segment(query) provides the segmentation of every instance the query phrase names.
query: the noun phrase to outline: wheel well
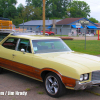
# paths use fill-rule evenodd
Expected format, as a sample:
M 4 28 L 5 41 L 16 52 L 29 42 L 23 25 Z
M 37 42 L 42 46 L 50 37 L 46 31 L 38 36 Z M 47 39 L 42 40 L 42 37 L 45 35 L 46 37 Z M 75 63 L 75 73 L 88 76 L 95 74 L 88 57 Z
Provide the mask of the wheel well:
M 41 74 L 42 79 L 44 82 L 45 76 L 49 73 L 53 71 L 44 71 L 43 71 Z M 55 74 L 56 74 L 57 73 L 55 73 Z M 53 73 L 54 73 L 54 72 L 53 72 Z

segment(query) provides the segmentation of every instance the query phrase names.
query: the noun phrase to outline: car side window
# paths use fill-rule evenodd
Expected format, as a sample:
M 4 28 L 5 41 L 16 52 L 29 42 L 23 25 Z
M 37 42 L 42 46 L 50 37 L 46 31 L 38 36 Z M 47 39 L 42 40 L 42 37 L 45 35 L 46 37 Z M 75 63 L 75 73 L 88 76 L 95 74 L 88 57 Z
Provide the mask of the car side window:
M 17 51 L 21 51 L 21 49 L 24 49 L 25 52 L 30 53 L 31 53 L 31 49 L 30 42 L 28 39 L 20 39 L 19 45 L 18 46 Z
M 9 38 L 1 45 L 4 47 L 10 49 L 15 50 L 17 43 L 18 39 L 16 38 Z

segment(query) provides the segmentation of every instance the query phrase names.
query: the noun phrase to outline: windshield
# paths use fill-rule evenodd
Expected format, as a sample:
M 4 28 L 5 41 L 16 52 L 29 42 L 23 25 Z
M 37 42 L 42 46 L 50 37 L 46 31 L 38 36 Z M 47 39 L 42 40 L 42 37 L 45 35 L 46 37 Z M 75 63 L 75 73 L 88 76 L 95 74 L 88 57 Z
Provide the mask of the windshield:
M 45 53 L 58 52 L 62 52 L 71 51 L 71 49 L 60 39 L 47 39 L 43 40 L 32 40 L 33 45 L 34 53 Z

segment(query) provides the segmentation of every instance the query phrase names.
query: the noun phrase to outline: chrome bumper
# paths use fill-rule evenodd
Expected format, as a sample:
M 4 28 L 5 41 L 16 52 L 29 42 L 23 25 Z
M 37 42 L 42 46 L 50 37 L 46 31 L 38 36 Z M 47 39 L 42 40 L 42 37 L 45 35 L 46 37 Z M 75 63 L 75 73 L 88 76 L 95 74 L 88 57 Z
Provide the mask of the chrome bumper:
M 94 80 L 96 81 L 84 82 L 86 83 L 81 83 L 78 81 L 76 81 L 76 86 L 73 88 L 76 90 L 83 90 L 87 88 L 92 87 L 94 85 L 100 85 L 100 81 L 98 80 Z

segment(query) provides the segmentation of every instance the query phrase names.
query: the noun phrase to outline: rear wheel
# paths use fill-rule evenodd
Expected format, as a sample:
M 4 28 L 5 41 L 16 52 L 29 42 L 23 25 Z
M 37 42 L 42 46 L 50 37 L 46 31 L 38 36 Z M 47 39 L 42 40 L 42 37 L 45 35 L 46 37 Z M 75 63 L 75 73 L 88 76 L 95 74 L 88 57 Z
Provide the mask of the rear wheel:
M 3 68 L 0 67 L 0 75 L 3 71 Z
M 45 89 L 48 95 L 52 97 L 59 97 L 65 93 L 65 88 L 60 79 L 59 76 L 54 73 L 51 72 L 47 74 L 45 78 Z

